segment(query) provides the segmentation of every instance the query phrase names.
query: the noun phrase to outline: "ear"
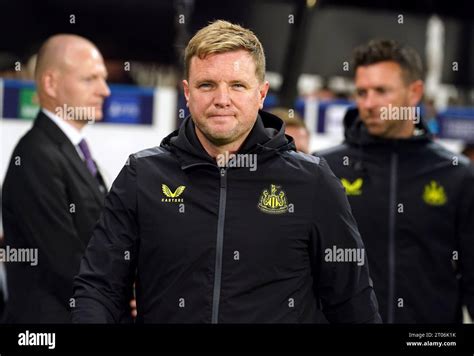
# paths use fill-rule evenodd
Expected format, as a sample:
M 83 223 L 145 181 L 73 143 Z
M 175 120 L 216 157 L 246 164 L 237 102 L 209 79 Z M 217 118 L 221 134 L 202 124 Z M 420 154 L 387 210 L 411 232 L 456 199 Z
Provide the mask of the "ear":
M 259 101 L 260 105 L 259 106 L 260 109 L 263 109 L 263 105 L 269 89 L 269 83 L 270 82 L 266 81 L 260 85 L 259 92 Z
M 189 98 L 189 84 L 187 80 L 183 80 L 182 82 L 183 86 L 184 95 L 186 99 L 186 106 L 188 106 Z
M 418 105 L 421 100 L 423 96 L 424 90 L 424 84 L 422 80 L 417 80 L 415 81 L 409 85 L 408 91 L 410 106 L 414 106 Z
M 41 77 L 40 80 L 40 84 L 43 88 L 44 92 L 50 97 L 55 98 L 57 98 L 58 84 L 58 77 L 57 79 L 58 73 L 51 71 L 45 71 Z

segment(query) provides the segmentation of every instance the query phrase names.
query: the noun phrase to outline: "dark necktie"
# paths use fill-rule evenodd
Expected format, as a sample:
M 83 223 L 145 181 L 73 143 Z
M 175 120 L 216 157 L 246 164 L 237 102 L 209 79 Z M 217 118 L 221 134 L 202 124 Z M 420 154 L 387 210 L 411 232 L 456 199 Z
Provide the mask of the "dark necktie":
M 87 142 L 83 138 L 78 145 L 84 156 L 87 167 L 91 174 L 95 177 L 96 177 L 97 172 L 97 168 L 92 158 Z

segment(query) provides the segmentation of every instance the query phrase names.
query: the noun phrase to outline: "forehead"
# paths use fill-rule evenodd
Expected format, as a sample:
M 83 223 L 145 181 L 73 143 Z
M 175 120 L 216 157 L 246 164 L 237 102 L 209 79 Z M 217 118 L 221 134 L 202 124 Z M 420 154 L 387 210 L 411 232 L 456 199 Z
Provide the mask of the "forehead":
M 360 66 L 356 69 L 355 79 L 355 83 L 357 87 L 381 86 L 385 86 L 402 83 L 403 75 L 401 66 L 397 63 L 393 61 L 384 61 L 368 65 Z
M 256 66 L 253 58 L 250 53 L 244 50 L 237 50 L 235 51 L 213 54 L 200 58 L 196 56 L 192 57 L 190 64 L 189 73 L 190 80 L 217 79 L 235 79 L 242 78 L 249 79 L 256 78 Z
M 67 71 L 72 72 L 102 72 L 106 71 L 105 65 L 102 57 L 100 53 L 96 48 L 92 47 L 83 47 L 81 48 L 73 49 L 66 54 L 65 60 Z

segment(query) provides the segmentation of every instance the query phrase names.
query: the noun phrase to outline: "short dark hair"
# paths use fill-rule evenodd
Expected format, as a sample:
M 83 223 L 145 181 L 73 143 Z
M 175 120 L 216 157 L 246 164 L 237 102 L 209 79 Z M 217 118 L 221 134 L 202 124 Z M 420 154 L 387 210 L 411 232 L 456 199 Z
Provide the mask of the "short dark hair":
M 407 84 L 423 78 L 423 67 L 421 59 L 417 51 L 394 40 L 382 40 L 378 39 L 369 41 L 369 42 L 354 49 L 353 54 L 353 65 L 354 71 L 359 67 L 374 64 L 385 61 L 392 61 L 399 64 L 403 73 L 403 78 Z

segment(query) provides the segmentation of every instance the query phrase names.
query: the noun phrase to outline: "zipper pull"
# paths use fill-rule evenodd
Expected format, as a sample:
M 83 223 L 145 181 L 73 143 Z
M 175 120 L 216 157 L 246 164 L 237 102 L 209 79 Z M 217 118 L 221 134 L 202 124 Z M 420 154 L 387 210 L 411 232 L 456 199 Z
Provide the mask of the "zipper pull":
M 226 186 L 226 168 L 220 168 L 220 175 L 221 177 L 220 182 L 220 186 L 221 188 L 225 188 Z

